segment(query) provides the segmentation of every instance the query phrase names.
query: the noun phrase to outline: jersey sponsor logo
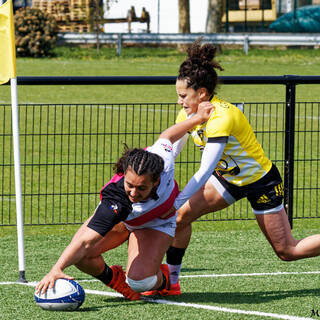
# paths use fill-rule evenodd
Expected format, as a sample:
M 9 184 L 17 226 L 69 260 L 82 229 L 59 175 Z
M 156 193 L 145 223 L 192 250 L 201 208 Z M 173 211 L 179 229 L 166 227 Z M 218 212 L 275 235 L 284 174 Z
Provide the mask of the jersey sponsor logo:
M 109 208 L 114 211 L 115 214 L 119 213 L 118 212 L 118 208 L 117 204 L 114 204 L 109 207 Z
M 266 195 L 262 195 L 257 201 L 257 203 L 261 204 L 262 203 L 267 203 L 271 201 Z
M 191 135 L 192 135 L 194 143 L 195 143 L 197 147 L 199 147 L 202 152 L 208 140 L 207 136 L 206 135 L 206 129 L 205 127 L 197 130 L 192 131 Z
M 203 142 L 204 138 L 204 131 L 205 130 L 201 129 L 197 131 L 197 133 L 201 141 L 202 140 Z
M 224 157 L 226 158 L 220 159 L 220 160 L 217 165 L 216 170 L 222 175 L 227 174 L 232 175 L 234 176 L 239 174 L 240 173 L 240 169 L 236 162 L 231 156 L 226 156 L 224 153 Z
M 166 152 L 172 152 L 172 150 L 173 150 L 171 146 L 167 144 L 161 143 L 161 145 L 164 149 Z
M 230 107 L 231 106 L 227 103 L 221 100 L 220 102 L 220 106 L 224 108 L 229 109 Z

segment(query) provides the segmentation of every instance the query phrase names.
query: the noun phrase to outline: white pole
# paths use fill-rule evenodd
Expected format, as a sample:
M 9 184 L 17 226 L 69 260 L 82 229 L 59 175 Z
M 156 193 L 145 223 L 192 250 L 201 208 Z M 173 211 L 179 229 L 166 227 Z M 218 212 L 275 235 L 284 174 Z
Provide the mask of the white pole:
M 25 270 L 24 247 L 23 219 L 22 204 L 21 182 L 20 163 L 19 124 L 18 113 L 17 81 L 17 78 L 11 78 L 10 84 L 11 86 L 11 93 L 12 115 L 12 128 L 13 136 L 14 158 L 15 184 L 16 200 L 16 215 L 17 227 L 18 249 L 19 277 L 19 282 L 27 282 L 25 278 Z
M 161 32 L 160 31 L 160 0 L 158 0 L 157 16 L 157 33 Z

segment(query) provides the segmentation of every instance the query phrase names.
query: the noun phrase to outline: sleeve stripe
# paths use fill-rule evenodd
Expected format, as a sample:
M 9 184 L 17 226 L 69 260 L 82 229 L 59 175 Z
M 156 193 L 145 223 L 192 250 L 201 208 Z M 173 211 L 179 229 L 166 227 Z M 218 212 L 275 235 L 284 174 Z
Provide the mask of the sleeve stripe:
M 207 142 L 212 143 L 210 142 L 227 143 L 228 141 L 228 136 L 225 136 L 221 137 L 209 137 Z

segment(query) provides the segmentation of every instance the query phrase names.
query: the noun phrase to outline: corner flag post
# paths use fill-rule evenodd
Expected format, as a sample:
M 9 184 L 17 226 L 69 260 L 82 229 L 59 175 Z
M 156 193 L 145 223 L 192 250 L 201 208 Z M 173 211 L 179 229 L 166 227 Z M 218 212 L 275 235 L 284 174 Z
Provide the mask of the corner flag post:
M 19 136 L 18 106 L 17 89 L 15 41 L 14 30 L 13 11 L 12 0 L 7 0 L 4 4 L 0 5 L 0 59 L 1 63 L 0 68 L 0 85 L 9 81 L 10 79 L 11 93 L 12 117 L 13 145 L 14 149 L 15 188 L 16 198 L 16 215 L 17 227 L 18 249 L 19 273 L 19 282 L 27 282 L 25 278 L 24 240 L 23 231 L 23 222 L 22 201 L 21 184 L 20 161 Z

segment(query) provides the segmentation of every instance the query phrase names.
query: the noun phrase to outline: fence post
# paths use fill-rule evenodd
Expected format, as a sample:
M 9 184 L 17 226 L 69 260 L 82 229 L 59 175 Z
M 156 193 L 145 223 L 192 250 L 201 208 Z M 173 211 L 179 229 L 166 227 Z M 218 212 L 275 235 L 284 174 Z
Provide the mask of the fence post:
M 120 56 L 121 54 L 122 38 L 122 34 L 120 33 L 118 34 L 117 43 L 117 56 Z
M 293 203 L 294 163 L 294 147 L 295 125 L 295 104 L 296 84 L 294 81 L 288 81 L 286 84 L 286 101 L 285 124 L 285 161 L 284 184 L 284 203 L 285 207 L 288 217 L 291 228 L 293 228 Z M 285 76 L 289 80 L 290 80 L 291 76 Z
M 243 47 L 245 55 L 248 55 L 249 45 L 249 38 L 250 37 L 246 36 L 244 38 L 244 45 Z

